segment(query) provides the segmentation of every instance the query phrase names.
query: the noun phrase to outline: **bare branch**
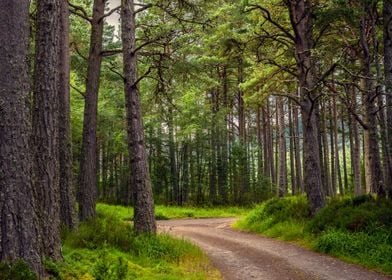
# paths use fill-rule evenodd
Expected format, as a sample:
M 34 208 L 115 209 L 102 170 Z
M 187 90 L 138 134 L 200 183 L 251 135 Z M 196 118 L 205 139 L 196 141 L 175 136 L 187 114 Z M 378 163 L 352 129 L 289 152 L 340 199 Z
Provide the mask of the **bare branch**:
M 101 56 L 104 57 L 112 56 L 115 55 L 119 54 L 123 52 L 123 49 L 115 49 L 111 50 L 104 50 L 101 52 Z
M 92 19 L 88 16 L 88 14 L 84 8 L 83 7 L 72 4 L 69 0 L 68 2 L 69 6 L 73 9 L 69 9 L 69 11 L 73 14 L 82 18 L 91 23 L 92 23 Z
M 105 18 L 110 16 L 115 12 L 121 9 L 121 5 L 119 6 L 118 6 L 114 8 L 108 12 L 103 15 L 103 16 L 99 18 L 98 22 L 99 22 Z
M 70 83 L 70 87 L 80 94 L 83 98 L 86 98 L 85 92 L 81 91 L 81 90 L 71 84 Z
M 140 4 L 138 5 L 142 7 L 134 11 L 134 15 L 135 15 L 148 9 L 153 6 L 152 4 L 148 4 L 142 5 Z
M 245 12 L 249 12 L 257 9 L 262 11 L 263 15 L 263 17 L 280 30 L 289 38 L 294 42 L 295 42 L 295 39 L 293 35 L 285 28 L 277 22 L 276 21 L 272 19 L 270 12 L 265 8 L 260 5 L 256 4 L 252 4 L 248 6 L 252 8 L 249 8 L 251 9 L 245 10 Z

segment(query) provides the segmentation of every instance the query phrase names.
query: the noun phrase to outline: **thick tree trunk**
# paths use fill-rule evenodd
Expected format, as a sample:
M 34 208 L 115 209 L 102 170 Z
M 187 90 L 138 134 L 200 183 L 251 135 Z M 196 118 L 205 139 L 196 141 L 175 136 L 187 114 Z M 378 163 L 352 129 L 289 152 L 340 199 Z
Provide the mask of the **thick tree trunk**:
M 80 160 L 79 189 L 78 197 L 79 201 L 79 215 L 81 222 L 95 217 L 96 213 L 95 209 L 97 196 L 97 168 L 96 159 L 97 143 L 96 138 L 97 122 L 98 96 L 100 81 L 101 60 L 103 27 L 103 18 L 105 11 L 105 0 L 94 0 L 93 13 L 90 42 L 90 48 L 88 60 L 84 114 L 82 147 L 81 151 Z
M 156 225 L 154 213 L 154 206 L 153 197 L 148 165 L 147 153 L 145 145 L 144 129 L 142 119 L 140 97 L 137 83 L 138 79 L 137 68 L 137 57 L 134 50 L 136 45 L 136 27 L 134 11 L 134 4 L 133 0 L 122 0 L 122 28 L 123 58 L 124 68 L 126 109 L 127 117 L 128 149 L 130 158 L 131 179 L 134 197 L 134 227 L 137 233 L 156 233 Z
M 384 24 L 384 70 L 385 78 L 386 102 L 387 133 L 387 135 L 385 140 L 388 144 L 389 160 L 389 168 L 391 168 L 392 164 L 392 0 L 384 0 L 383 14 Z M 392 197 L 392 182 L 390 182 L 388 190 L 389 194 L 389 197 Z M 392 176 L 392 170 L 389 169 L 389 176 Z
M 370 26 L 368 16 L 365 15 L 361 20 L 360 29 L 360 43 L 362 51 L 362 75 L 366 78 L 362 79 L 363 93 L 363 97 L 365 112 L 365 117 L 367 128 L 365 131 L 365 160 L 367 172 L 366 180 L 367 180 L 366 184 L 369 189 L 380 196 L 385 196 L 384 184 L 383 179 L 378 138 L 377 120 L 376 116 L 377 112 L 375 104 L 376 96 L 377 93 L 373 87 L 372 83 L 371 60 L 367 35 L 367 30 Z M 367 6 L 365 12 L 370 12 Z
M 59 150 L 60 184 L 60 213 L 61 223 L 73 230 L 76 226 L 75 203 L 72 169 L 71 129 L 70 124 L 70 89 L 69 85 L 70 77 L 69 37 L 69 21 L 68 2 L 65 0 L 60 0 L 60 29 L 59 78 L 59 83 L 58 87 L 59 95 Z
M 34 86 L 33 125 L 34 163 L 34 185 L 42 236 L 41 247 L 43 254 L 47 257 L 57 260 L 61 259 L 60 220 L 59 151 L 59 143 L 58 139 L 59 131 L 59 112 L 58 108 L 59 101 L 58 90 L 59 72 L 58 68 L 59 64 L 60 2 L 55 0 L 39 0 L 37 3 L 37 23 L 36 44 L 35 71 L 34 76 L 35 82 Z
M 29 30 L 29 0 L 15 0 L 13 1 L 2 1 L 0 12 L 0 135 L 0 261 L 14 261 L 21 258 L 28 262 L 35 271 L 42 275 L 41 258 L 39 244 L 39 227 L 34 200 L 34 193 L 31 179 L 32 169 L 32 157 L 29 143 L 31 131 L 29 108 L 29 82 L 27 58 L 28 54 Z
M 307 1 L 302 0 L 292 1 L 287 3 L 289 10 L 290 18 L 295 35 L 296 56 L 299 78 L 301 109 L 303 128 L 304 178 L 304 185 L 310 204 L 312 214 L 315 214 L 318 210 L 324 206 L 325 202 L 322 185 L 321 177 L 320 154 L 318 141 L 319 125 L 316 118 L 315 109 L 317 105 L 316 94 L 314 91 L 314 79 L 313 75 L 314 67 L 311 55 L 311 50 L 313 46 L 312 34 L 311 11 L 311 4 Z

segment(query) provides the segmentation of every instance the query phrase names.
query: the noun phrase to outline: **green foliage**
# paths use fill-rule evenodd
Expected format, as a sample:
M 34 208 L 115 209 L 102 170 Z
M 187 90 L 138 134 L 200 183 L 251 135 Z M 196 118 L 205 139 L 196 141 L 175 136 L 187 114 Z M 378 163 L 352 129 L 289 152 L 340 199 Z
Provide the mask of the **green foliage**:
M 0 262 L 0 280 L 33 280 L 37 279 L 35 274 L 30 268 L 27 263 L 21 260 L 19 260 L 13 263 L 4 262 Z
M 97 218 L 81 224 L 77 232 L 68 232 L 64 238 L 63 251 L 64 261 L 55 263 L 49 260 L 45 262 L 46 269 L 54 279 L 102 279 L 107 280 L 126 279 L 220 279 L 219 273 L 212 269 L 207 259 L 197 247 L 183 240 L 178 240 L 165 235 L 136 235 L 130 223 L 123 220 L 129 217 L 126 208 L 100 204 L 97 211 Z M 118 216 L 113 210 L 118 211 Z
M 187 207 L 171 206 L 157 205 L 155 208 L 155 213 L 156 219 L 161 220 L 175 219 L 186 218 L 198 218 L 221 217 L 225 217 L 242 216 L 247 214 L 249 210 L 245 208 L 237 207 Z M 116 217 L 126 221 L 132 220 L 133 214 L 133 209 L 129 207 L 99 203 L 97 206 L 97 211 L 105 216 L 111 216 L 115 215 Z
M 310 219 L 308 205 L 304 196 L 297 197 L 274 198 L 259 205 L 243 219 L 236 223 L 236 227 L 254 232 L 261 233 L 268 236 L 296 242 L 318 251 L 336 256 L 352 262 L 379 269 L 392 275 L 392 202 L 387 200 L 377 200 L 371 196 L 363 196 L 352 198 L 348 197 L 331 200 L 325 208 L 321 209 L 314 218 Z
M 392 202 L 383 200 L 377 201 L 371 196 L 362 196 L 354 198 L 347 198 L 332 200 L 326 208 L 322 209 L 308 225 L 306 229 L 312 233 L 319 233 L 325 230 L 330 229 L 346 230 L 352 232 L 361 231 L 365 231 L 367 232 L 382 228 L 392 230 Z
M 380 268 L 385 272 L 392 275 L 392 251 L 391 232 L 380 232 L 373 234 L 369 234 L 365 232 L 358 232 L 354 233 L 341 230 L 332 229 L 322 233 L 315 241 L 315 249 L 321 252 L 344 258 L 353 262 L 365 265 L 371 267 L 376 267 Z

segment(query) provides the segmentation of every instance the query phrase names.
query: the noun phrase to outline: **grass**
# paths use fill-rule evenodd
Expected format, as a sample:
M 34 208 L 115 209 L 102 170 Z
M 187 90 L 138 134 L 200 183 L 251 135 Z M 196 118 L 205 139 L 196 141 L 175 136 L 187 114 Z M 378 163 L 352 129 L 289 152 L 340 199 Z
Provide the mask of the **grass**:
M 208 259 L 198 247 L 184 240 L 175 239 L 167 235 L 136 235 L 131 224 L 123 221 L 129 216 L 125 208 L 99 206 L 97 210 L 97 218 L 88 222 L 81 223 L 77 231 L 73 232 L 63 232 L 62 261 L 56 262 L 45 260 L 44 264 L 50 279 L 109 280 L 125 280 L 130 279 L 153 280 L 184 280 L 221 279 L 219 272 L 212 267 Z M 0 279 L 15 280 L 32 280 L 37 279 L 26 263 L 19 261 L 13 264 L 0 263 Z
M 98 280 L 131 279 L 155 280 L 198 279 L 220 279 L 219 273 L 210 265 L 208 260 L 199 248 L 186 241 L 172 238 L 166 235 L 136 235 L 131 225 L 121 220 L 128 216 L 123 213 L 111 212 L 98 206 L 98 217 L 94 220 L 81 224 L 77 232 L 68 233 L 64 239 L 63 250 L 64 261 L 55 263 L 49 261 L 45 264 L 54 279 L 94 279 Z
M 274 198 L 259 205 L 245 217 L 237 222 L 235 227 L 240 229 L 257 233 L 287 241 L 293 242 L 317 251 L 333 255 L 347 261 L 354 263 L 392 275 L 392 201 L 377 200 L 370 196 L 365 196 L 354 198 L 349 197 L 331 200 L 314 218 L 310 218 L 308 204 L 304 196 L 294 196 L 280 199 Z
M 189 218 L 200 218 L 221 217 L 225 217 L 242 216 L 246 215 L 249 211 L 249 209 L 238 207 L 220 207 L 216 208 L 206 207 L 189 207 L 169 206 L 157 205 L 155 208 L 155 215 L 158 220 L 176 219 Z M 98 211 L 105 213 L 116 213 L 116 215 L 123 220 L 131 220 L 133 215 L 133 210 L 131 207 L 127 207 L 115 205 L 111 205 L 99 203 L 97 206 Z

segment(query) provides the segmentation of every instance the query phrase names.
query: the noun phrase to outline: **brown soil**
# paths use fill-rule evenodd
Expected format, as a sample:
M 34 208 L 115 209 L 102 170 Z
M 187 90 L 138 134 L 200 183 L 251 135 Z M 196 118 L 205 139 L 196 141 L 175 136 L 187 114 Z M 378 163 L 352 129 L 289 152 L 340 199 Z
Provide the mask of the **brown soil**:
M 158 222 L 159 231 L 190 240 L 203 249 L 210 258 L 213 263 L 220 271 L 225 280 L 246 280 L 250 279 L 271 280 L 321 279 L 340 280 L 380 280 L 392 278 L 370 271 L 355 265 L 345 263 L 332 257 L 313 252 L 296 246 L 269 238 L 233 230 L 230 225 L 236 220 L 233 218 L 213 218 L 209 219 L 171 220 Z

